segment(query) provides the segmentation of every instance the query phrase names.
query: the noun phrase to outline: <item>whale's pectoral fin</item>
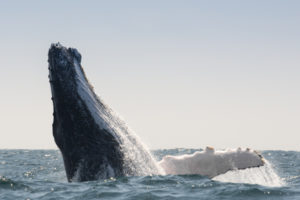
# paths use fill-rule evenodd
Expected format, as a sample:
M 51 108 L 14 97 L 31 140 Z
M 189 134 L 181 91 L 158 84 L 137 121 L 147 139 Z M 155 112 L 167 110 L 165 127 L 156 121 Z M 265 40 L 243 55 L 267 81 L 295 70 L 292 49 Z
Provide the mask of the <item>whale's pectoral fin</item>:
M 166 174 L 197 174 L 209 177 L 210 178 L 214 177 L 218 175 L 226 173 L 228 171 L 233 170 L 250 168 L 263 166 L 265 163 L 263 156 L 256 151 L 253 151 L 249 149 L 244 150 L 240 149 L 221 151 L 216 151 L 210 147 L 205 150 L 201 152 L 195 152 L 194 154 L 177 156 L 165 156 L 158 164 L 164 169 Z

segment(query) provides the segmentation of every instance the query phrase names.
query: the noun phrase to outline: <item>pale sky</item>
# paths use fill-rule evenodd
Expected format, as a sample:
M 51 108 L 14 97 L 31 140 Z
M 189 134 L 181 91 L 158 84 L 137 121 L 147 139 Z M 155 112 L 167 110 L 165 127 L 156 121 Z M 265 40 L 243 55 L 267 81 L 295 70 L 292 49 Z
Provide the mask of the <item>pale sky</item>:
M 6 148 L 57 149 L 52 134 L 52 106 L 48 74 L 47 54 L 51 43 L 58 41 L 65 46 L 77 48 L 83 57 L 82 64 L 89 79 L 100 97 L 125 119 L 127 123 L 151 149 L 161 148 L 184 147 L 203 148 L 207 146 L 223 148 L 249 147 L 260 150 L 269 149 L 300 150 L 300 11 L 300 1 L 285 0 L 211 1 L 189 1 L 163 0 L 139 1 L 27 1 L 0 1 L 0 56 L 1 60 L 0 87 L 1 96 L 0 101 L 0 149 Z

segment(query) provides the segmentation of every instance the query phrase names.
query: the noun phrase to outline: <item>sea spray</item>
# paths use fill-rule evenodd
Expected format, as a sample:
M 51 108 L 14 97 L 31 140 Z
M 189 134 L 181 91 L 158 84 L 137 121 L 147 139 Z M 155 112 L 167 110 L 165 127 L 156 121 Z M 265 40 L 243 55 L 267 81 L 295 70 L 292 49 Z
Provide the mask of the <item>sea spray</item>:
M 277 187 L 284 186 L 285 182 L 278 176 L 273 167 L 271 163 L 266 160 L 265 161 L 265 165 L 257 168 L 249 168 L 242 170 L 236 170 L 228 171 L 227 173 L 214 177 L 213 180 L 224 182 L 238 183 L 255 184 L 264 185 L 262 186 Z

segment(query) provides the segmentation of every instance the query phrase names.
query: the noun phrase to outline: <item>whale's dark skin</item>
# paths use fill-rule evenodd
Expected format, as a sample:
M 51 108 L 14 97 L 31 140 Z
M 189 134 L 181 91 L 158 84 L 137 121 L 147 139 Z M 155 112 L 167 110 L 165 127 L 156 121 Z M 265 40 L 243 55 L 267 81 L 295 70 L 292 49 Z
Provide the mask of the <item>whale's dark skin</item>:
M 85 181 L 96 180 L 100 178 L 108 178 L 112 176 L 120 176 L 133 174 L 128 167 L 124 165 L 124 154 L 120 146 L 120 142 L 110 131 L 98 126 L 83 100 L 80 96 L 77 91 L 76 73 L 74 64 L 74 60 L 79 64 L 85 79 L 87 80 L 80 63 L 81 63 L 81 56 L 76 49 L 63 47 L 59 44 L 52 44 L 48 54 L 49 72 L 49 76 L 51 88 L 54 111 L 53 132 L 54 139 L 62 154 L 68 181 Z M 101 101 L 96 98 L 99 105 L 101 105 Z

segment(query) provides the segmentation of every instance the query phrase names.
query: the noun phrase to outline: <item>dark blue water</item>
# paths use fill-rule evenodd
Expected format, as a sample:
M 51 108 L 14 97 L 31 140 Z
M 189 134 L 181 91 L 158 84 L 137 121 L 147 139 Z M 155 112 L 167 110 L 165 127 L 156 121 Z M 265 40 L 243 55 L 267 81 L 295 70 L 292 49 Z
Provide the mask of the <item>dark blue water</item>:
M 122 178 L 95 181 L 79 183 L 67 183 L 64 168 L 60 152 L 56 150 L 0 150 L 0 199 L 41 199 L 45 200 L 56 199 L 160 199 L 228 199 L 232 200 L 237 199 L 296 199 L 300 199 L 300 152 L 286 151 L 263 151 L 262 154 L 271 164 L 274 170 L 279 177 L 281 183 L 277 186 L 271 184 L 267 185 L 223 182 L 196 175 L 178 176 L 171 175 L 167 176 L 122 177 Z M 254 171 L 248 171 L 242 175 L 237 172 L 232 172 L 220 178 L 223 181 L 235 179 L 240 182 L 248 179 L 254 184 L 261 174 Z M 194 149 L 173 149 L 169 150 L 158 150 L 153 152 L 158 159 L 167 154 L 175 154 L 192 153 Z

